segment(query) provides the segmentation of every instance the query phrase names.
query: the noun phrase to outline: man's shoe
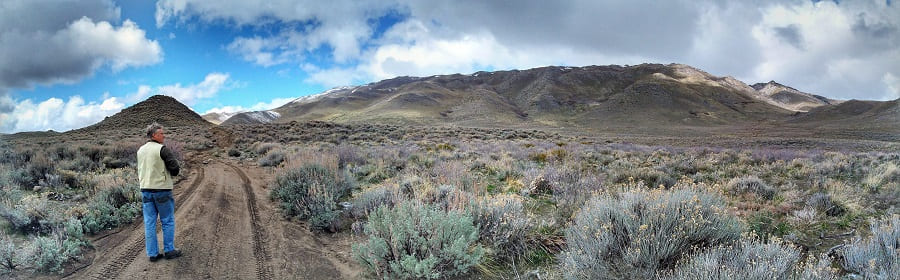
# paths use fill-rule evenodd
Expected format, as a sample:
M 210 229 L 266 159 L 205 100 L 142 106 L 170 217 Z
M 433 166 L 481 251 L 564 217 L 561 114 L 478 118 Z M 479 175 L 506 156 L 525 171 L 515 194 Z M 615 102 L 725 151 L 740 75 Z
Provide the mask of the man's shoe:
M 149 257 L 149 261 L 151 262 L 155 262 L 164 257 L 164 255 L 163 254 L 159 254 L 155 256 Z
M 182 252 L 181 251 L 176 249 L 177 250 L 170 251 L 165 253 L 165 255 L 164 255 L 166 259 L 172 259 L 180 257 L 182 254 Z

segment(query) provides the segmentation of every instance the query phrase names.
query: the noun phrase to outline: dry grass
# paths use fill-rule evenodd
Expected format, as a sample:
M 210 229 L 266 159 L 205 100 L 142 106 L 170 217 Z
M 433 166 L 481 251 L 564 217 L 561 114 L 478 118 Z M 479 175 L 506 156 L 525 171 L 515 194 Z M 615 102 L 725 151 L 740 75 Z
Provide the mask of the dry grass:
M 170 127 L 168 138 L 179 146 L 187 168 L 204 156 L 217 156 L 255 163 L 274 150 L 284 155 L 284 163 L 268 168 L 273 179 L 281 171 L 314 163 L 352 176 L 356 186 L 342 202 L 350 202 L 352 214 L 340 215 L 348 229 L 362 230 L 369 213 L 380 206 L 391 207 L 407 200 L 415 200 L 450 211 L 469 211 L 479 204 L 491 205 L 491 201 L 516 201 L 514 207 L 492 207 L 481 221 L 495 229 L 525 221 L 514 244 L 489 244 L 498 237 L 480 237 L 486 250 L 479 270 L 484 276 L 531 272 L 561 276 L 556 257 L 566 248 L 564 234 L 590 197 L 638 188 L 662 192 L 678 184 L 702 184 L 724 197 L 727 212 L 741 220 L 749 231 L 764 238 L 777 237 L 800 249 L 804 256 L 817 256 L 844 242 L 848 233 L 866 236 L 869 219 L 897 213 L 900 157 L 893 144 L 866 142 L 853 147 L 864 151 L 833 150 L 849 142 L 827 139 L 791 142 L 781 139 L 724 137 L 707 140 L 635 135 L 570 136 L 532 130 L 406 127 L 387 125 L 308 122 L 220 127 L 221 132 L 190 128 Z M 0 144 L 0 196 L 6 208 L 13 209 L 27 197 L 37 197 L 50 208 L 31 203 L 20 208 L 50 209 L 56 217 L 83 217 L 95 195 L 137 182 L 128 154 L 144 141 L 138 130 L 67 133 L 13 138 Z M 16 249 L 25 245 L 27 238 L 17 237 Z M 124 168 L 113 168 L 115 159 L 125 162 Z M 43 187 L 37 191 L 32 188 L 43 180 Z M 216 137 L 228 134 L 228 142 Z

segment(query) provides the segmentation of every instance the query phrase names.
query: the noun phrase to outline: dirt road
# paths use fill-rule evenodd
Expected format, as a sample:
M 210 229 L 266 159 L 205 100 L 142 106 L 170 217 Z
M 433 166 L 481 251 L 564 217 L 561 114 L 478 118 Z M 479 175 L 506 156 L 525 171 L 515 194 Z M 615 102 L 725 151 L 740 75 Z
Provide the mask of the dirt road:
M 359 270 L 350 263 L 349 246 L 331 238 L 319 238 L 297 223 L 284 220 L 273 202 L 269 202 L 266 187 L 272 176 L 255 167 L 242 166 L 234 162 L 214 161 L 198 168 L 175 187 L 176 213 L 176 247 L 183 251 L 183 256 L 173 260 L 163 260 L 153 263 L 149 262 L 144 247 L 144 233 L 142 223 L 137 221 L 120 232 L 94 240 L 96 250 L 90 265 L 67 277 L 67 279 L 314 279 L 346 279 L 359 277 Z M 161 245 L 161 231 L 158 237 Z

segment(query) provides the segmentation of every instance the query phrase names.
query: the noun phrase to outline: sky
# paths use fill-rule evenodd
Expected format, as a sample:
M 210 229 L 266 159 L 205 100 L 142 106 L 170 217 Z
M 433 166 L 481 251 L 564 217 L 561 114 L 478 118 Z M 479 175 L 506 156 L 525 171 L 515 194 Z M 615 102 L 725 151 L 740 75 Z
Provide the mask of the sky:
M 319 93 L 333 87 L 359 85 L 399 76 L 420 76 L 531 68 L 546 66 L 631 65 L 643 63 L 686 63 L 717 76 L 731 76 L 750 84 L 772 80 L 811 93 L 837 99 L 893 100 L 900 98 L 900 7 L 889 0 L 830 1 L 598 0 L 464 0 L 446 1 L 386 0 L 382 1 L 194 0 L 151 1 L 145 0 L 0 0 L 0 133 L 53 130 L 65 131 L 93 124 L 155 94 L 171 95 L 200 114 L 272 109 L 299 97 Z

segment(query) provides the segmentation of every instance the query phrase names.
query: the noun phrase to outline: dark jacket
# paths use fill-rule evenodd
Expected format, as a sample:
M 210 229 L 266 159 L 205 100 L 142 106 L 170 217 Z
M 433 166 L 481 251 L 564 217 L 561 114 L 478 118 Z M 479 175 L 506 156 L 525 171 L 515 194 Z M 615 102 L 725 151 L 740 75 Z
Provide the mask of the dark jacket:
M 167 170 L 171 176 L 177 176 L 180 171 L 180 167 L 176 158 L 174 154 L 167 146 L 163 146 L 160 151 L 160 156 L 164 163 Z

